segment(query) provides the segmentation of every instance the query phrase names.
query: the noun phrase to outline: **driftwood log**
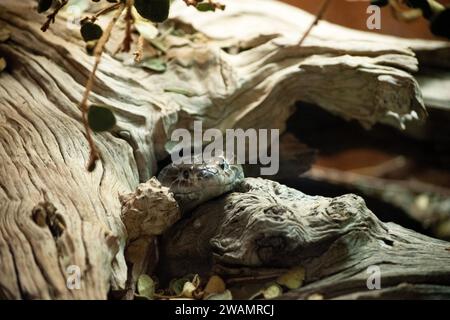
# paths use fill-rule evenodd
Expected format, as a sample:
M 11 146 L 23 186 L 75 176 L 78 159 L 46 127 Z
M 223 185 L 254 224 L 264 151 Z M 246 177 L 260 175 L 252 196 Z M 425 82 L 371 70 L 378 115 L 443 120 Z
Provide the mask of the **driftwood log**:
M 424 182 L 416 181 L 404 181 L 373 176 L 368 176 L 361 174 L 349 172 L 343 172 L 338 170 L 327 168 L 314 168 L 306 174 L 307 177 L 318 181 L 323 181 L 356 190 L 362 194 L 370 196 L 400 208 L 410 216 L 410 218 L 418 222 L 424 229 L 429 231 L 434 237 L 445 240 L 450 240 L 450 191 L 446 188 L 432 185 Z
M 450 243 L 421 235 L 392 223 L 381 223 L 366 206 L 363 199 L 353 194 L 332 198 L 309 196 L 270 180 L 248 178 L 238 191 L 222 197 L 198 208 L 191 217 L 180 222 L 164 235 L 161 255 L 164 274 L 168 279 L 192 272 L 206 274 L 214 271 L 226 277 L 242 276 L 246 268 L 283 268 L 300 266 L 305 269 L 305 280 L 303 288 L 285 294 L 283 298 L 307 298 L 316 293 L 325 298 L 403 298 L 407 297 L 426 298 L 450 298 Z M 380 269 L 381 290 L 370 291 L 367 286 L 368 272 L 373 265 Z
M 293 113 L 293 101 L 300 100 L 314 103 L 347 119 L 355 119 L 367 127 L 381 121 L 401 127 L 411 120 L 423 118 L 425 114 L 420 89 L 413 75 L 419 63 L 436 66 L 448 66 L 450 47 L 446 42 L 409 41 L 348 30 L 322 22 L 301 48 L 296 43 L 313 18 L 304 12 L 274 1 L 231 0 L 226 12 L 215 15 L 198 13 L 180 3 L 174 3 L 171 19 L 160 28 L 191 26 L 191 33 L 203 32 L 203 40 L 175 39 L 165 53 L 169 60 L 166 72 L 158 74 L 121 62 L 108 53 L 103 58 L 90 102 L 112 105 L 119 123 L 111 133 L 96 134 L 95 139 L 103 159 L 92 174 L 85 170 L 88 151 L 78 106 L 94 59 L 87 55 L 77 29 L 67 29 L 67 22 L 59 17 L 46 34 L 39 30 L 45 18 L 35 12 L 36 1 L 1 0 L 0 21 L 10 32 L 9 40 L 0 43 L 0 52 L 9 66 L 0 76 L 0 298 L 23 298 L 61 299 L 74 298 L 105 299 L 110 289 L 124 289 L 128 275 L 124 252 L 127 241 L 127 233 L 121 215 L 119 196 L 130 192 L 155 174 L 158 160 L 164 159 L 170 150 L 169 137 L 174 129 L 182 127 L 192 129 L 193 120 L 202 120 L 205 128 L 285 128 L 286 119 Z M 68 266 L 80 267 L 82 283 L 79 290 L 69 290 L 66 284 Z M 428 239 L 415 243 L 421 253 L 429 250 Z M 170 88 L 189 90 L 189 95 L 174 92 Z M 446 260 L 435 267 L 446 273 Z M 113 45 L 123 37 L 118 34 L 111 39 Z M 376 224 L 380 230 L 388 227 Z M 417 266 L 411 269 L 413 278 Z

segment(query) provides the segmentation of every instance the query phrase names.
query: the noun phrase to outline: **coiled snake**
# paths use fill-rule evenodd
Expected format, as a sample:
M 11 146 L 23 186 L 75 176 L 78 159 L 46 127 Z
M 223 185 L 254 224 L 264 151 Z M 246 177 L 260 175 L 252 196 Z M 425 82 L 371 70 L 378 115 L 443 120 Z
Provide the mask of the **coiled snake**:
M 223 156 L 218 156 L 207 159 L 203 159 L 201 163 L 197 164 L 193 160 L 193 164 L 170 164 L 162 169 L 158 176 L 158 179 L 162 185 L 168 187 L 175 197 L 183 212 L 188 211 L 209 200 L 231 191 L 244 180 L 244 175 L 242 166 L 238 164 L 233 164 Z

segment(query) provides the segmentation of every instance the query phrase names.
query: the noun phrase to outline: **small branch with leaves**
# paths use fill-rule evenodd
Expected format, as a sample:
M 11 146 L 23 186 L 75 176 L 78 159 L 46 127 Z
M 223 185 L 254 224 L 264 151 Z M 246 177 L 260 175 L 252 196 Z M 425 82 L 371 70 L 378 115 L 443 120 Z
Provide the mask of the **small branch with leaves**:
M 119 8 L 105 30 L 105 31 L 99 39 L 94 51 L 95 61 L 93 69 L 89 77 L 85 88 L 85 92 L 82 100 L 80 104 L 80 108 L 82 112 L 83 124 L 84 124 L 90 149 L 90 154 L 87 166 L 88 171 L 92 171 L 95 169 L 96 161 L 100 159 L 100 154 L 96 146 L 92 136 L 91 125 L 89 119 L 89 110 L 88 101 L 89 95 L 94 85 L 95 79 L 95 74 L 101 61 L 101 57 L 104 51 L 106 44 L 110 37 L 113 28 L 122 13 L 125 8 L 125 5 L 120 5 Z M 116 123 L 113 121 L 113 125 Z
M 44 32 L 46 32 L 47 31 L 51 24 L 55 22 L 56 17 L 62 8 L 67 4 L 69 0 L 61 0 L 63 1 L 58 1 L 53 12 L 47 16 L 47 20 L 40 29 Z M 52 5 L 52 0 L 40 0 L 38 6 L 38 11 L 39 13 L 47 11 Z
M 103 0 L 111 4 L 92 15 L 81 20 L 81 27 L 80 32 L 82 37 L 86 43 L 86 49 L 88 53 L 93 55 L 95 59 L 93 67 L 86 84 L 82 100 L 80 103 L 80 109 L 82 113 L 82 121 L 85 128 L 87 140 L 90 148 L 89 155 L 89 159 L 86 167 L 89 172 L 95 169 L 97 161 L 101 159 L 101 155 L 95 143 L 93 136 L 93 132 L 108 131 L 116 125 L 116 119 L 109 106 L 89 105 L 89 97 L 95 83 L 96 75 L 103 54 L 107 43 L 110 38 L 113 28 L 124 12 L 125 28 L 125 35 L 121 45 L 117 51 L 130 52 L 133 42 L 132 31 L 135 20 L 133 16 L 133 7 L 141 17 L 155 23 L 159 23 L 164 21 L 168 18 L 170 7 L 170 0 L 151 1 L 147 0 Z M 55 21 L 58 14 L 67 4 L 70 0 L 39 0 L 37 9 L 39 13 L 43 13 L 53 8 L 52 13 L 48 15 L 46 20 L 41 29 L 45 32 Z M 217 9 L 223 10 L 225 6 L 213 0 L 185 0 L 186 4 L 190 6 L 194 6 L 200 11 L 214 11 Z M 100 16 L 108 14 L 113 12 L 115 13 L 104 31 L 96 22 Z M 144 38 L 140 35 L 137 45 L 137 51 L 134 53 L 136 62 L 140 60 L 143 54 Z M 94 2 L 98 2 L 102 0 L 91 0 Z
M 101 155 L 95 143 L 93 136 L 93 131 L 98 132 L 110 130 L 117 123 L 114 115 L 108 106 L 93 105 L 89 105 L 89 96 L 95 84 L 96 74 L 107 43 L 110 38 L 113 28 L 124 12 L 125 28 L 125 35 L 121 45 L 116 52 L 129 52 L 133 43 L 132 28 L 134 23 L 133 8 L 144 18 L 156 23 L 165 21 L 168 18 L 170 6 L 170 0 L 153 1 L 141 0 L 122 0 L 118 2 L 115 0 L 105 0 L 113 3 L 94 14 L 81 20 L 81 34 L 86 44 L 86 48 L 89 53 L 93 55 L 95 59 L 93 67 L 86 84 L 82 100 L 80 103 L 80 109 L 82 113 L 82 121 L 85 128 L 87 140 L 90 148 L 87 166 L 87 171 L 94 171 L 97 161 L 101 159 Z M 45 12 L 54 6 L 53 12 L 48 17 L 41 30 L 46 31 L 53 22 L 60 11 L 68 2 L 68 0 L 60 0 L 55 4 L 50 0 L 39 0 L 38 12 Z M 214 0 L 183 0 L 189 6 L 193 6 L 199 11 L 207 11 L 224 10 L 226 6 Z M 321 18 L 331 0 L 324 0 L 323 4 L 310 28 L 305 32 L 299 44 L 300 45 Z M 104 31 L 96 22 L 100 16 L 105 15 L 112 12 L 115 13 Z M 137 62 L 141 59 L 143 54 L 144 38 L 140 35 L 137 45 L 137 49 L 134 55 Z M 100 0 L 93 0 L 91 1 L 97 2 Z
M 93 131 L 98 132 L 110 130 L 116 125 L 116 119 L 109 106 L 88 105 L 89 97 L 95 83 L 95 75 L 100 63 L 106 44 L 110 38 L 112 30 L 117 22 L 123 15 L 125 22 L 125 36 L 117 51 L 127 52 L 131 50 L 133 42 L 132 32 L 135 21 L 133 14 L 134 8 L 142 18 L 154 23 L 159 23 L 164 21 L 168 18 L 171 0 L 150 1 L 146 0 L 91 0 L 95 2 L 104 1 L 110 4 L 93 15 L 81 20 L 81 34 L 86 44 L 87 52 L 93 55 L 95 59 L 92 71 L 87 81 L 80 107 L 90 149 L 90 154 L 87 169 L 92 172 L 96 167 L 96 163 L 101 157 L 100 153 L 95 144 L 93 137 Z M 430 21 L 431 29 L 434 34 L 450 38 L 450 29 L 448 25 L 450 18 L 450 9 L 445 7 L 435 0 L 372 0 L 372 3 L 381 6 L 389 5 L 399 19 L 407 20 L 422 15 Z M 69 0 L 39 0 L 37 9 L 39 13 L 44 13 L 52 9 L 41 29 L 45 32 L 54 23 L 59 12 L 68 4 Z M 187 6 L 193 6 L 199 11 L 207 11 L 224 10 L 226 6 L 215 0 L 183 0 Z M 314 27 L 322 18 L 331 0 L 324 0 L 314 20 L 298 42 L 301 46 Z M 135 61 L 139 62 L 143 55 L 144 38 L 140 36 L 134 53 Z M 96 22 L 99 17 L 111 13 L 115 13 L 104 31 Z

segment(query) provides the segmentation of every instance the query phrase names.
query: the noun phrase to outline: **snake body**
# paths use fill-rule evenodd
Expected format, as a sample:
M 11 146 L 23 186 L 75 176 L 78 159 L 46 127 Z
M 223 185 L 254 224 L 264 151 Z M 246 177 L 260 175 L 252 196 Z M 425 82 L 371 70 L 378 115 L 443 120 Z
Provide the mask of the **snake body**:
M 170 164 L 162 169 L 158 176 L 158 179 L 162 185 L 168 187 L 175 197 L 183 212 L 188 211 L 209 200 L 231 191 L 239 184 L 243 181 L 244 177 L 242 166 L 238 164 L 232 164 L 224 156 L 219 156 L 208 159 L 204 159 L 199 163 L 188 164 L 184 163 L 180 164 Z

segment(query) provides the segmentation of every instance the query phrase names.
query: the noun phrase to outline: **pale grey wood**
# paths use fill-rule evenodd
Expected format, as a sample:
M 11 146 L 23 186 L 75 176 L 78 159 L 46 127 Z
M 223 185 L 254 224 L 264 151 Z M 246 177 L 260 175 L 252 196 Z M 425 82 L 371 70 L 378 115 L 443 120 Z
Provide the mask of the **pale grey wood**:
M 95 140 L 104 158 L 92 174 L 84 170 L 88 152 L 78 106 L 94 59 L 86 54 L 78 29 L 67 29 L 67 22 L 60 17 L 47 33 L 41 33 L 40 28 L 45 18 L 34 11 L 36 1 L 1 0 L 0 19 L 11 31 L 11 39 L 0 45 L 0 51 L 8 63 L 8 70 L 0 74 L 0 296 L 8 298 L 106 298 L 108 290 L 124 288 L 127 275 L 124 253 L 127 237 L 121 214 L 119 195 L 131 192 L 156 172 L 157 161 L 167 156 L 169 138 L 174 129 L 182 127 L 192 129 L 194 119 L 202 120 L 205 128 L 278 128 L 284 131 L 286 119 L 294 112 L 293 103 L 298 99 L 316 103 L 322 107 L 347 119 L 355 119 L 368 127 L 379 121 L 388 121 L 397 127 L 424 115 L 422 99 L 418 85 L 412 74 L 417 68 L 417 61 L 412 51 L 401 42 L 385 42 L 386 37 L 376 41 L 327 40 L 314 36 L 301 48 L 295 45 L 301 30 L 293 23 L 306 14 L 277 2 L 234 1 L 225 12 L 225 19 L 219 14 L 207 30 L 196 24 L 204 23 L 192 9 L 175 4 L 172 18 L 191 22 L 198 31 L 218 35 L 206 41 L 170 47 L 166 54 L 172 58 L 165 73 L 157 74 L 123 63 L 107 54 L 103 56 L 90 102 L 112 105 L 119 123 L 112 133 L 95 134 Z M 44 199 L 44 191 L 65 224 L 63 235 L 54 237 L 49 227 L 38 226 L 31 218 L 32 209 Z M 71 265 L 78 265 L 82 272 L 81 290 L 69 290 L 66 285 L 66 268 Z M 274 30 L 279 25 L 284 25 L 280 35 L 260 36 L 262 30 L 249 25 L 261 18 Z M 176 87 L 193 92 L 190 97 L 165 90 Z M 447 47 L 433 42 L 427 49 L 447 52 Z M 224 30 L 230 31 L 228 38 L 223 35 Z
M 287 293 L 283 298 L 306 299 L 314 294 L 319 294 L 326 299 L 339 298 L 353 299 L 364 298 L 450 298 L 450 243 L 425 236 L 392 223 L 383 223 L 367 208 L 363 199 L 353 194 L 332 198 L 306 195 L 299 191 L 266 179 L 247 178 L 239 190 L 199 207 L 188 219 L 181 221 L 164 235 L 161 252 L 164 276 L 169 279 L 191 272 L 207 275 L 212 269 L 226 278 L 238 273 L 243 268 L 277 268 L 284 269 L 301 265 L 305 270 L 305 282 L 301 288 Z M 382 291 L 370 291 L 367 286 L 370 266 L 379 267 Z

